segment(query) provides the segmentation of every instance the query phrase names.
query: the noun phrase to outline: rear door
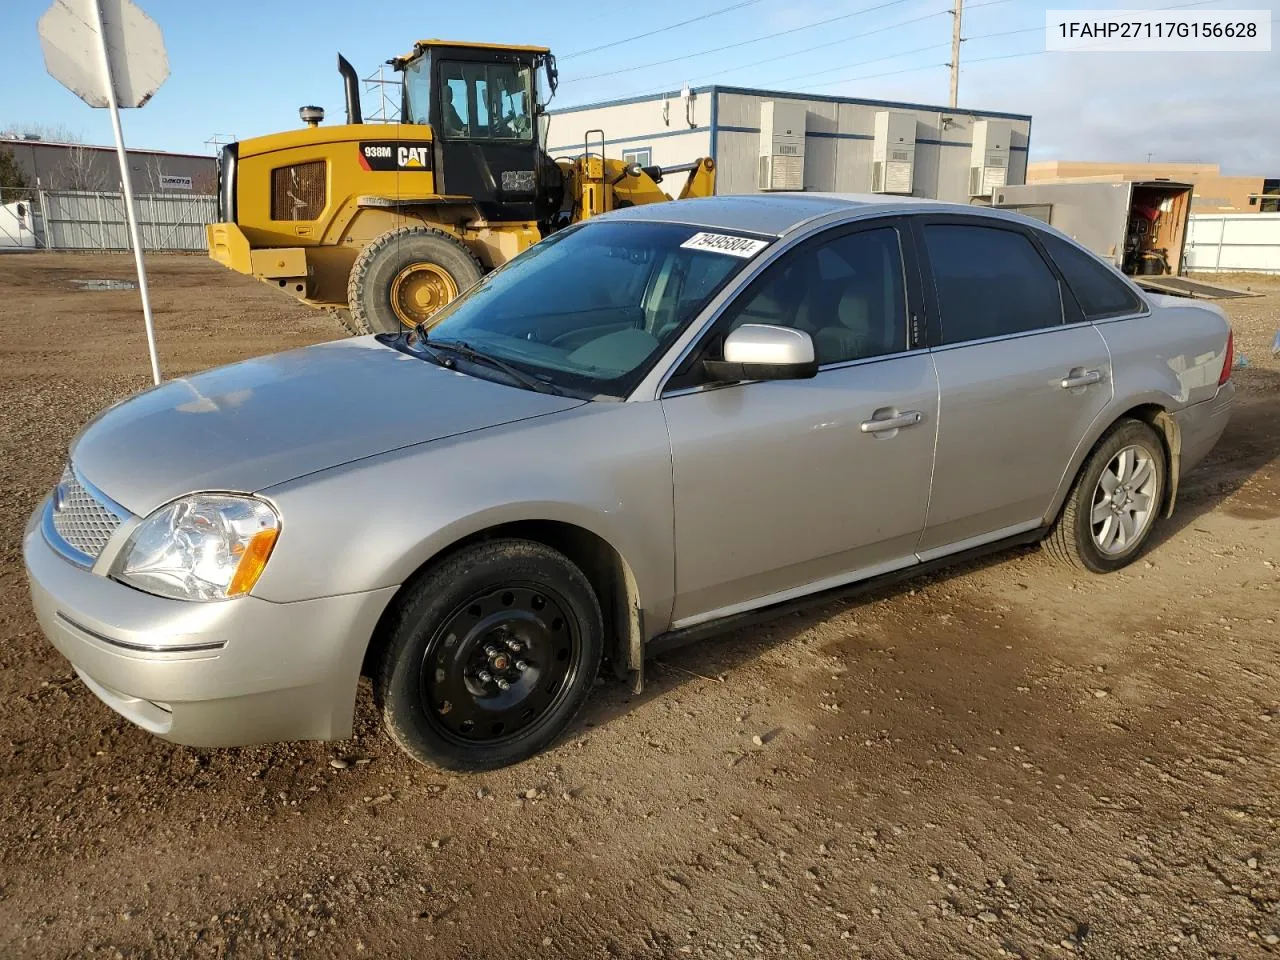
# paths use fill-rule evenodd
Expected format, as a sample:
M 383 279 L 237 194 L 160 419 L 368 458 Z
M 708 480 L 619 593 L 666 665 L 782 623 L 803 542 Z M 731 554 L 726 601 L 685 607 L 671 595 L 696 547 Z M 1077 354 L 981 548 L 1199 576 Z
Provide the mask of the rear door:
M 1073 455 L 1112 396 L 1112 368 L 1104 339 L 1084 318 L 1059 275 L 1027 231 L 1013 222 L 966 216 L 928 216 L 914 220 L 929 311 L 929 335 L 940 388 L 939 430 L 932 491 L 926 526 L 918 548 L 922 559 L 978 545 L 1040 525 Z
M 733 301 L 666 387 L 662 401 L 671 443 L 675 506 L 676 586 L 674 626 L 684 626 L 915 563 L 914 549 L 926 518 L 939 393 L 929 352 L 910 340 L 910 317 L 919 313 L 917 279 L 909 260 L 910 238 L 905 222 L 878 220 L 859 227 L 837 228 L 802 244 L 769 267 Z M 717 358 L 724 336 L 741 323 L 764 323 L 803 329 L 812 337 L 821 367 L 814 379 L 716 384 L 700 379 L 701 357 Z

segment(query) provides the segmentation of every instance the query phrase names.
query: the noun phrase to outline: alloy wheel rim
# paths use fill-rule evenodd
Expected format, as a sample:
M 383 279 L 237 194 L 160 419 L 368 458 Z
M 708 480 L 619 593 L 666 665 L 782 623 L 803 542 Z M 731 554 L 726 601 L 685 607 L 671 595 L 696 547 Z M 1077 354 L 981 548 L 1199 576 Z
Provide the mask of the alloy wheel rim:
M 427 319 L 457 296 L 458 288 L 452 276 L 436 263 L 416 262 L 402 268 L 392 282 L 390 297 L 393 310 L 403 326 L 412 327 Z
M 1114 556 L 1126 553 L 1142 540 L 1155 515 L 1158 478 L 1154 455 L 1142 445 L 1129 445 L 1116 453 L 1101 474 L 1093 494 L 1090 517 L 1091 531 L 1095 545 L 1106 555 Z
M 494 746 L 525 734 L 552 714 L 573 688 L 580 668 L 582 646 L 580 633 L 564 599 L 541 585 L 511 583 L 489 589 L 460 604 L 444 621 L 428 643 L 421 670 L 421 692 L 427 719 L 437 731 L 452 741 L 471 746 Z

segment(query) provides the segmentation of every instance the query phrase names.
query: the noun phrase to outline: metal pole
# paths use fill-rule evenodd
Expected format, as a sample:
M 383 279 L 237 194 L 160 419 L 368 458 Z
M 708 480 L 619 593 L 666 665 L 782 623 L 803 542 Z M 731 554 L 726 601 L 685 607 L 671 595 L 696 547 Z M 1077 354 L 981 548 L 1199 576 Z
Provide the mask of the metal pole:
M 102 201 L 102 192 L 95 192 L 97 214 L 99 230 L 99 249 L 105 251 L 107 248 L 105 233 L 105 218 Z
M 37 188 L 37 195 L 45 237 L 45 249 L 55 249 L 50 243 L 51 232 L 50 229 L 50 219 L 48 214 L 47 193 L 41 188 Z
M 153 380 L 156 385 L 160 384 L 161 378 L 147 281 L 126 152 L 108 51 L 102 0 L 94 0 L 94 5 L 103 73 L 122 180 L 128 226 L 132 244 L 143 310 Z
M 960 61 L 961 29 L 962 18 L 963 0 L 954 0 L 953 19 L 953 29 L 951 49 L 950 76 L 950 108 L 955 109 L 958 104 L 958 96 Z

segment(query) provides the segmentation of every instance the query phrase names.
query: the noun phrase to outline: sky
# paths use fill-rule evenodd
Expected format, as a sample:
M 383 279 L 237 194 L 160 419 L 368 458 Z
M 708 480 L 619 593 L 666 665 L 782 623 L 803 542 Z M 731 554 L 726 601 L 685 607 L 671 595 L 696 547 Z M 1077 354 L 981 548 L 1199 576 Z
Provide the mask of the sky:
M 136 0 L 164 30 L 171 77 L 146 107 L 123 114 L 129 146 L 200 153 L 214 134 L 242 138 L 299 126 L 297 107 L 318 103 L 334 121 L 341 119 L 343 96 L 335 55 L 341 51 L 365 76 L 424 37 L 547 45 L 558 55 L 561 83 L 554 107 L 713 83 L 936 104 L 948 102 L 952 0 L 649 0 L 642 4 L 558 5 L 492 0 L 482 3 L 325 0 Z M 1044 53 L 1045 9 L 1135 7 L 1117 0 L 966 0 L 959 106 L 1032 115 L 1031 159 L 1218 162 L 1227 173 L 1280 176 L 1280 138 L 1274 118 L 1280 99 L 1280 53 Z M 0 129 L 31 124 L 66 129 L 89 144 L 112 142 L 107 111 L 90 109 L 45 72 L 36 26 L 50 0 L 0 0 Z M 1197 10 L 1261 9 L 1280 13 L 1280 0 L 1211 0 L 1196 4 Z M 1174 6 L 1186 0 L 1147 0 L 1151 8 Z M 554 9 L 583 12 L 556 20 Z M 376 108 L 375 97 L 365 94 L 365 112 Z

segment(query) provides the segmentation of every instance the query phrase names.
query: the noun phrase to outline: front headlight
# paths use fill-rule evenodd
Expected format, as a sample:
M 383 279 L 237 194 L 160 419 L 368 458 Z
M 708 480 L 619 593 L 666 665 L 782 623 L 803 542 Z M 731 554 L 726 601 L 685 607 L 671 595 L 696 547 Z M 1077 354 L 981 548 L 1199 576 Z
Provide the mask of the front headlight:
M 252 497 L 223 494 L 197 494 L 180 499 L 157 510 L 137 527 L 125 548 L 114 572 L 115 579 L 141 590 L 171 598 L 191 600 L 223 600 L 248 593 L 257 581 L 269 557 L 279 532 L 279 519 L 270 504 Z

